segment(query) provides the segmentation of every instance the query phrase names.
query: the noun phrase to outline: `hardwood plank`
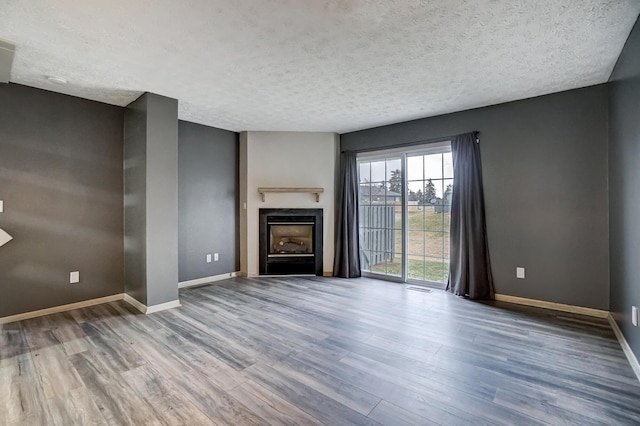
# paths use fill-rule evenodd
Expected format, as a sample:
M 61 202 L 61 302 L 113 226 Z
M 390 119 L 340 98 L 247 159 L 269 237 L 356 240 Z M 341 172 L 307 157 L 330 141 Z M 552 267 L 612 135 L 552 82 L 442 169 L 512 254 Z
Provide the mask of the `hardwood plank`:
M 102 359 L 99 354 L 95 355 L 84 352 L 70 356 L 71 361 L 78 372 L 93 400 L 109 425 L 136 425 L 141 424 L 158 425 L 162 424 L 156 416 L 153 410 L 121 377 L 118 370 L 114 370 L 111 363 Z
M 381 398 L 374 395 L 337 377 L 332 377 L 328 376 L 321 371 L 303 362 L 300 362 L 293 358 L 287 358 L 276 364 L 272 364 L 270 367 L 278 371 L 284 376 L 290 377 L 292 379 L 311 388 L 365 416 L 369 414 L 374 407 L 380 402 Z
M 41 385 L 35 378 L 24 376 L 16 376 L 8 373 L 9 367 L 4 367 L 0 369 L 0 377 L 2 386 L 0 390 L 0 407 L 2 407 L 0 418 L 0 424 L 12 425 L 27 424 L 32 421 L 41 420 L 44 425 L 44 414 L 42 407 L 47 406 Z
M 129 385 L 153 409 L 155 415 L 163 424 L 172 425 L 204 425 L 211 424 L 212 420 L 196 407 L 181 393 L 176 390 L 168 380 L 164 379 L 162 375 L 155 369 L 149 366 L 142 366 L 124 373 L 121 375 Z
M 171 378 L 170 382 L 181 392 L 199 409 L 217 424 L 240 425 L 260 425 L 264 423 L 261 418 L 240 402 L 229 394 L 204 378 L 196 375 L 183 375 Z
M 77 425 L 104 425 L 106 422 L 99 409 L 92 399 L 91 394 L 80 388 L 71 391 L 66 394 L 55 397 L 47 402 L 49 424 L 60 426 Z
M 122 300 L 0 326 L 0 425 L 45 424 L 393 424 L 492 425 L 535 424 L 640 424 L 640 386 L 606 320 L 499 302 L 473 302 L 436 290 L 430 293 L 407 292 L 402 285 L 365 278 L 348 280 L 325 277 L 259 277 L 230 279 L 211 285 L 180 290 L 182 308 L 142 316 Z
M 314 389 L 285 375 L 280 371 L 263 364 L 255 364 L 244 371 L 250 378 L 296 406 L 309 413 L 325 424 L 358 425 L 379 425 L 376 421 L 372 420 Z
M 74 389 L 81 387 L 82 383 L 78 375 L 61 348 L 49 348 L 37 352 L 34 356 L 34 361 L 42 386 L 45 397 L 48 398 L 64 394 Z
M 422 425 L 426 426 L 433 425 L 439 425 L 441 424 L 426 419 L 392 404 L 386 401 L 382 400 L 369 415 L 369 417 L 383 424 L 388 425 L 409 426 Z
M 241 385 L 237 387 L 230 392 L 231 395 L 241 402 L 264 420 L 268 425 L 280 425 L 321 426 L 322 424 L 310 415 L 263 387 L 259 385 L 251 380 L 248 380 Z

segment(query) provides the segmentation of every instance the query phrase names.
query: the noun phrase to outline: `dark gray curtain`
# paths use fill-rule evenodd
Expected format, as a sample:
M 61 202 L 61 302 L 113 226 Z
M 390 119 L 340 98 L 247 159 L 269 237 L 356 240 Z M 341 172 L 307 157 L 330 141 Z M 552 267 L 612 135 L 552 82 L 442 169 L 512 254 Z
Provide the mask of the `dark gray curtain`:
M 341 163 L 338 200 L 338 206 L 336 214 L 336 229 L 335 252 L 333 275 L 337 277 L 354 278 L 361 276 L 361 270 L 359 252 L 358 183 L 356 152 L 346 151 L 341 154 Z
M 451 210 L 450 241 L 450 265 L 449 278 L 446 289 L 454 294 L 472 299 L 493 299 L 494 292 L 487 238 L 482 176 L 480 151 L 476 132 L 455 136 L 452 141 L 452 152 L 454 171 L 454 179 Z

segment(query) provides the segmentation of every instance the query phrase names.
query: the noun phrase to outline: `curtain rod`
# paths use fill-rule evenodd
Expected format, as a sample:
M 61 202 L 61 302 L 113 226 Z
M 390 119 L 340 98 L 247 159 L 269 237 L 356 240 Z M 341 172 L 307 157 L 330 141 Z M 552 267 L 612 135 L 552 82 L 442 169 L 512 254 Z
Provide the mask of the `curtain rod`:
M 450 140 L 460 134 L 455 135 L 447 136 L 437 138 L 422 140 L 415 141 L 406 143 L 395 144 L 382 147 L 359 149 L 361 150 L 355 150 L 356 153 L 361 153 L 393 148 L 409 147 L 418 145 L 434 143 Z M 473 133 L 476 139 L 476 143 L 479 143 L 480 141 L 479 137 L 480 131 L 475 130 L 468 133 Z M 345 152 L 345 150 L 342 150 L 341 153 Z

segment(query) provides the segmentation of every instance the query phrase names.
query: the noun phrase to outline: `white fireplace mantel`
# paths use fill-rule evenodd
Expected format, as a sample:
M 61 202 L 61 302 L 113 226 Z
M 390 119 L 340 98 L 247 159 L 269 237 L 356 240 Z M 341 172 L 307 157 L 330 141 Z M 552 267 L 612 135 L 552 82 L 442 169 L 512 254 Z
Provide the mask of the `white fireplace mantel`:
M 265 194 L 268 193 L 311 193 L 315 194 L 316 198 L 316 202 L 320 202 L 320 194 L 324 192 L 324 188 L 315 188 L 293 187 L 259 187 L 257 191 L 261 194 L 262 202 L 265 202 Z

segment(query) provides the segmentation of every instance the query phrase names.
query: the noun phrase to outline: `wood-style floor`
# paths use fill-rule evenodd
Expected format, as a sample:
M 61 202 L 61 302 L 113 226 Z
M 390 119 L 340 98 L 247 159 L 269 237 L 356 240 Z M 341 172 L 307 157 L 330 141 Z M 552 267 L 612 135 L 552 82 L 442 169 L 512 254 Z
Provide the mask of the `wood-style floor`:
M 500 303 L 488 304 L 471 302 L 437 290 L 430 293 L 409 290 L 403 285 L 367 279 L 295 278 L 240 278 L 180 292 L 182 307 L 145 316 L 137 313 L 122 301 L 0 326 L 0 424 L 69 425 L 105 424 L 336 425 L 361 424 L 413 425 L 433 424 L 450 425 L 489 424 L 519 425 L 540 424 L 605 425 L 640 424 L 640 386 L 606 320 Z

